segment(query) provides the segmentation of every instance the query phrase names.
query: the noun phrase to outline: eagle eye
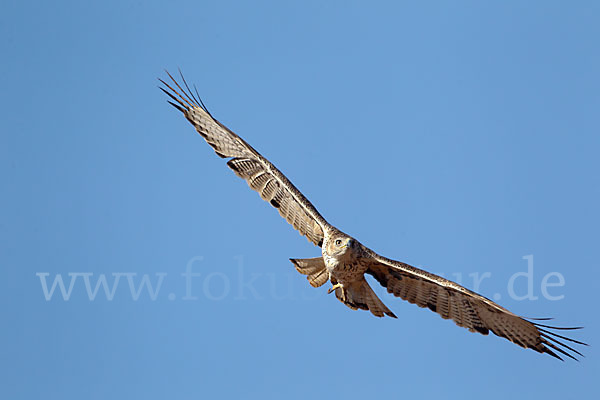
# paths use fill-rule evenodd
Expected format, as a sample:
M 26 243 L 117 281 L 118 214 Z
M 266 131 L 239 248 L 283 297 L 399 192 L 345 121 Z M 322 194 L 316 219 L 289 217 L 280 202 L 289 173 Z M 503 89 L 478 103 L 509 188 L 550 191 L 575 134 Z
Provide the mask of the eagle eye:
M 337 246 L 341 245 L 342 241 L 339 239 L 338 238 L 335 242 L 335 243 Z

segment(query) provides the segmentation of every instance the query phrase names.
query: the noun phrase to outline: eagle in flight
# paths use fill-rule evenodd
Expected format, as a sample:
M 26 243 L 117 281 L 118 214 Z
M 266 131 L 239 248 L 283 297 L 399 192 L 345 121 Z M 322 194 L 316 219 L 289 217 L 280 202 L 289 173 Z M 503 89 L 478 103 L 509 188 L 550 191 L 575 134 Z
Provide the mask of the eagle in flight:
M 378 298 L 365 278 L 365 274 L 370 274 L 393 295 L 424 308 L 428 308 L 445 319 L 452 319 L 457 325 L 485 335 L 491 332 L 525 348 L 548 354 L 562 360 L 558 353 L 576 360 L 574 354 L 582 356 L 580 352 L 565 343 L 572 342 L 581 345 L 585 343 L 560 335 L 547 329 L 560 330 L 581 329 L 553 327 L 529 321 L 511 312 L 492 301 L 451 281 L 401 262 L 381 256 L 327 222 L 309 200 L 270 162 L 244 140 L 213 117 L 204 105 L 198 95 L 194 95 L 181 74 L 181 85 L 168 73 L 170 84 L 159 78 L 164 87 L 159 88 L 172 99 L 169 103 L 179 110 L 221 158 L 228 158 L 227 165 L 267 202 L 277 209 L 283 218 L 311 242 L 322 249 L 322 257 L 302 259 L 290 259 L 299 273 L 306 275 L 312 287 L 319 287 L 330 281 L 329 293 L 334 292 L 336 297 L 349 308 L 367 310 L 377 317 L 389 316 L 395 318 L 395 314 Z

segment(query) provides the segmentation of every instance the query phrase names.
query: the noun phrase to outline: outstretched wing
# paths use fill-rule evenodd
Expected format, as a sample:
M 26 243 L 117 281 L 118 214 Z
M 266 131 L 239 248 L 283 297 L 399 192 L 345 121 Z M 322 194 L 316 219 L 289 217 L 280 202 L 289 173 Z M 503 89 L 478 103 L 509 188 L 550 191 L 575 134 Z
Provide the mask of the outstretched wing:
M 175 101 L 169 103 L 182 112 L 198 132 L 221 158 L 232 158 L 226 163 L 237 175 L 245 180 L 252 189 L 258 192 L 263 199 L 279 210 L 280 214 L 298 231 L 317 246 L 322 246 L 325 228 L 329 225 L 315 208 L 289 180 L 272 164 L 240 137 L 211 116 L 199 98 L 193 95 L 182 75 L 182 81 L 187 91 L 167 72 L 172 82 L 173 87 L 161 79 L 159 79 L 167 88 L 159 88 Z
M 445 319 L 452 319 L 459 326 L 467 328 L 472 332 L 477 332 L 486 335 L 491 331 L 495 334 L 521 346 L 562 359 L 555 351 L 571 358 L 576 359 L 569 351 L 581 356 L 580 352 L 567 345 L 564 341 L 573 342 L 582 345 L 587 344 L 557 334 L 542 328 L 569 330 L 581 328 L 558 328 L 528 321 L 503 308 L 494 302 L 449 280 L 403 263 L 385 258 L 369 250 L 373 260 L 366 272 L 370 274 L 391 293 L 420 307 L 426 307 L 439 314 Z

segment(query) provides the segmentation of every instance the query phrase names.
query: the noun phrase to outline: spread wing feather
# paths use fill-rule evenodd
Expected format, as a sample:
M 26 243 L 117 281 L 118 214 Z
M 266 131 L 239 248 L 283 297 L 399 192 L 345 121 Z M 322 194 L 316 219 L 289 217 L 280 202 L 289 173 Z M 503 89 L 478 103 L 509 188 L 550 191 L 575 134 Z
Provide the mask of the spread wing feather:
M 444 319 L 452 319 L 457 325 L 485 335 L 491 332 L 525 348 L 529 348 L 541 353 L 545 353 L 562 360 L 557 353 L 575 359 L 574 354 L 582 356 L 580 352 L 566 344 L 565 341 L 583 345 L 588 345 L 542 328 L 557 329 L 581 329 L 579 328 L 562 328 L 543 325 L 529 321 L 512 313 L 494 302 L 449 280 L 403 263 L 385 258 L 369 250 L 373 259 L 367 271 L 389 292 L 420 307 L 425 307 L 437 313 Z
M 193 94 L 182 75 L 181 79 L 186 90 L 167 72 L 173 84 L 171 85 L 159 79 L 166 88 L 161 88 L 173 101 L 168 102 L 182 112 L 199 133 L 221 158 L 230 158 L 227 164 L 237 175 L 246 181 L 251 188 L 259 193 L 262 199 L 268 202 L 277 209 L 282 217 L 310 241 L 318 246 L 322 246 L 325 230 L 328 224 L 315 208 L 289 180 L 272 164 L 241 138 L 218 121 L 210 114 L 199 98 Z

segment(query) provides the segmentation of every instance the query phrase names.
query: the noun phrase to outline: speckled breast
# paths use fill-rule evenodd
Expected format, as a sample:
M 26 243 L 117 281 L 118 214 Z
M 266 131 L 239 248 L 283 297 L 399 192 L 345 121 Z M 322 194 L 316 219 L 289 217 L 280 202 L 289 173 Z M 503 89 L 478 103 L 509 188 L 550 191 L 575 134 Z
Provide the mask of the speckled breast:
M 367 263 L 360 260 L 346 260 L 340 261 L 332 257 L 324 257 L 327 270 L 328 270 L 333 277 L 340 283 L 345 284 L 357 281 L 362 279 L 367 269 Z

